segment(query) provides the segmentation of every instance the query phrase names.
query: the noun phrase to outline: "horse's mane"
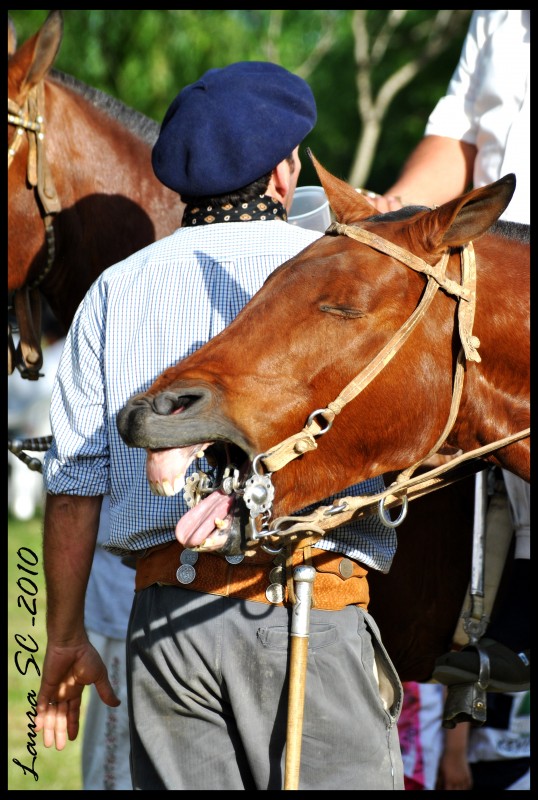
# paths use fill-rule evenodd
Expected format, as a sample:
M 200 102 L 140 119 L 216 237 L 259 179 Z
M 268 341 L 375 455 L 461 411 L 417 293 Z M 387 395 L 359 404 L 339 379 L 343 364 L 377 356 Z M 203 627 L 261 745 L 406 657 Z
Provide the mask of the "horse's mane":
M 519 241 L 526 244 L 530 243 L 530 225 L 509 221 L 499 220 L 491 227 L 490 231 L 505 238 Z
M 518 241 L 526 244 L 530 243 L 530 226 L 526 224 L 503 220 L 498 220 L 490 227 L 489 232 L 503 237 L 504 238 Z M 367 219 L 375 220 L 382 217 L 387 221 L 406 219 L 412 216 L 417 212 L 423 210 L 429 210 L 424 206 L 406 206 L 397 210 L 386 212 L 384 215 L 378 214 L 373 215 Z
M 102 91 L 88 85 L 66 73 L 53 69 L 50 73 L 51 78 L 82 96 L 96 107 L 102 110 L 115 120 L 119 122 L 150 145 L 154 144 L 159 133 L 160 125 L 155 121 Z

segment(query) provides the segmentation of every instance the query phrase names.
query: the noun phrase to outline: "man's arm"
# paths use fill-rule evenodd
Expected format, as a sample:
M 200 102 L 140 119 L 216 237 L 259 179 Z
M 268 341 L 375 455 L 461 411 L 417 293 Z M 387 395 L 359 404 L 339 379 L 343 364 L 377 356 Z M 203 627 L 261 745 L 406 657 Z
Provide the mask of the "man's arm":
M 446 730 L 444 747 L 440 762 L 436 789 L 445 790 L 471 790 L 473 786 L 472 772 L 468 760 L 468 749 L 470 729 L 470 722 L 460 722 L 452 729 Z
M 53 743 L 59 751 L 66 745 L 66 735 L 71 741 L 78 735 L 81 698 L 84 686 L 94 683 L 103 702 L 111 706 L 118 706 L 119 702 L 108 679 L 107 670 L 98 653 L 89 642 L 84 626 L 84 609 L 85 595 L 96 543 L 102 497 L 85 497 L 49 494 L 46 499 L 43 546 L 47 602 L 47 645 L 37 706 L 36 731 L 43 729 L 44 745 L 50 747 Z
M 397 181 L 381 196 L 369 199 L 378 211 L 384 212 L 397 209 L 405 205 L 424 205 L 429 207 L 438 206 L 462 193 L 472 185 L 474 160 L 476 155 L 476 147 L 472 144 L 452 138 L 431 135 L 422 139 L 407 160 Z

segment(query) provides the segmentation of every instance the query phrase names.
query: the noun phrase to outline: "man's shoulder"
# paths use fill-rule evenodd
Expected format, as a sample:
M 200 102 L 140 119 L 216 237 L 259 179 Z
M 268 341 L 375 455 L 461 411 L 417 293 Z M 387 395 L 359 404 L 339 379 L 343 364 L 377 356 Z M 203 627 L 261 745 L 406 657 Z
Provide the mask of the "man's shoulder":
M 280 220 L 265 221 L 233 222 L 214 224 L 182 229 L 177 239 L 173 243 L 179 254 L 187 254 L 191 252 L 204 253 L 219 259 L 229 256 L 233 258 L 247 258 L 252 255 L 266 254 L 270 255 L 283 253 L 286 257 L 290 257 L 318 239 L 322 234 L 316 231 L 301 228 Z M 203 251 L 199 250 L 202 243 Z
M 151 265 L 157 265 L 165 262 L 177 256 L 178 252 L 179 236 L 181 229 L 178 229 L 171 234 L 153 242 L 127 256 L 126 258 L 107 267 L 99 276 L 95 283 L 107 284 L 113 282 L 117 279 L 120 279 L 129 273 L 135 273 Z
M 176 265 L 182 261 L 241 260 L 253 257 L 277 257 L 286 260 L 302 250 L 322 236 L 320 232 L 302 228 L 279 220 L 267 222 L 228 223 L 178 229 L 170 235 L 150 244 L 104 270 L 98 280 L 99 284 L 111 286 L 118 281 L 123 281 L 130 276 L 134 278 L 138 274 L 144 275 L 151 270 L 155 272 L 172 264 Z
M 252 237 L 278 246 L 282 244 L 288 245 L 293 249 L 300 250 L 312 243 L 323 235 L 321 232 L 300 227 L 281 220 L 274 220 L 270 222 L 250 223 L 246 224 L 244 230 L 240 229 L 239 233 L 248 236 L 252 235 Z

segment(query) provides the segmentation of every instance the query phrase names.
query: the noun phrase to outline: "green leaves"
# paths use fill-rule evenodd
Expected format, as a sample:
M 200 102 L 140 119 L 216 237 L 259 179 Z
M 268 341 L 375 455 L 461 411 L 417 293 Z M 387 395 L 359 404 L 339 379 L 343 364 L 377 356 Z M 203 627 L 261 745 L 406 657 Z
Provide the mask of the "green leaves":
M 429 113 L 445 89 L 458 60 L 471 11 L 395 11 L 218 9 L 214 10 L 63 10 L 64 34 L 56 67 L 114 96 L 159 122 L 171 101 L 183 86 L 194 81 L 207 69 L 240 60 L 272 60 L 305 78 L 311 84 L 318 106 L 318 124 L 304 145 L 310 146 L 330 171 L 349 181 L 353 168 L 369 188 L 381 192 L 394 181 L 405 159 L 421 136 Z M 418 74 L 398 90 L 386 109 L 378 105 L 380 136 L 360 160 L 361 170 L 357 171 L 357 165 L 369 116 L 359 105 L 358 84 L 365 93 L 365 79 L 373 102 L 395 72 L 431 51 L 427 65 L 421 64 Z M 49 12 L 13 10 L 9 12 L 15 23 L 19 44 L 37 31 Z M 317 183 L 315 172 L 307 157 L 303 159 L 300 185 Z M 364 71 L 359 81 L 359 65 Z

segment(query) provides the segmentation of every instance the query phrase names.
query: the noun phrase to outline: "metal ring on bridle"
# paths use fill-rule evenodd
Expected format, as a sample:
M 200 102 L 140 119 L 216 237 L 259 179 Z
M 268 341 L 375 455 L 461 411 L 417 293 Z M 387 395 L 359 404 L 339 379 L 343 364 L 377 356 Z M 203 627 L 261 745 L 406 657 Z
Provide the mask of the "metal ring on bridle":
M 266 457 L 267 453 L 262 453 L 255 456 L 252 462 L 252 472 L 260 476 L 264 476 L 266 473 L 260 469 L 259 465 L 264 457 Z M 272 473 L 268 473 L 269 475 Z
M 265 544 L 261 544 L 260 546 L 262 550 L 272 555 L 277 555 L 281 553 L 285 545 L 281 545 L 279 549 L 274 549 Z
M 348 506 L 347 502 L 344 501 L 337 505 L 332 505 L 323 512 L 325 516 L 332 516 L 341 513 L 346 510 Z
M 319 408 L 321 409 L 317 409 L 310 414 L 308 418 L 306 427 L 309 427 L 313 422 L 315 418 L 319 415 L 323 416 L 323 413 L 329 409 L 323 409 Z M 326 427 L 321 429 L 317 435 L 322 435 L 329 431 L 333 424 L 333 420 L 328 421 L 326 420 Z
M 382 524 L 390 528 L 396 528 L 402 523 L 407 515 L 408 507 L 408 499 L 407 495 L 404 495 L 402 502 L 401 512 L 399 516 L 395 521 L 391 520 L 385 508 L 386 496 L 379 501 L 378 513 Z
M 274 531 L 267 530 L 255 531 L 253 532 L 252 537 L 253 541 L 258 541 L 262 539 L 267 537 L 276 535 Z M 283 549 L 284 545 L 282 545 L 277 549 L 272 548 L 267 544 L 261 544 L 260 547 L 266 552 L 270 554 L 275 555 L 279 554 Z

